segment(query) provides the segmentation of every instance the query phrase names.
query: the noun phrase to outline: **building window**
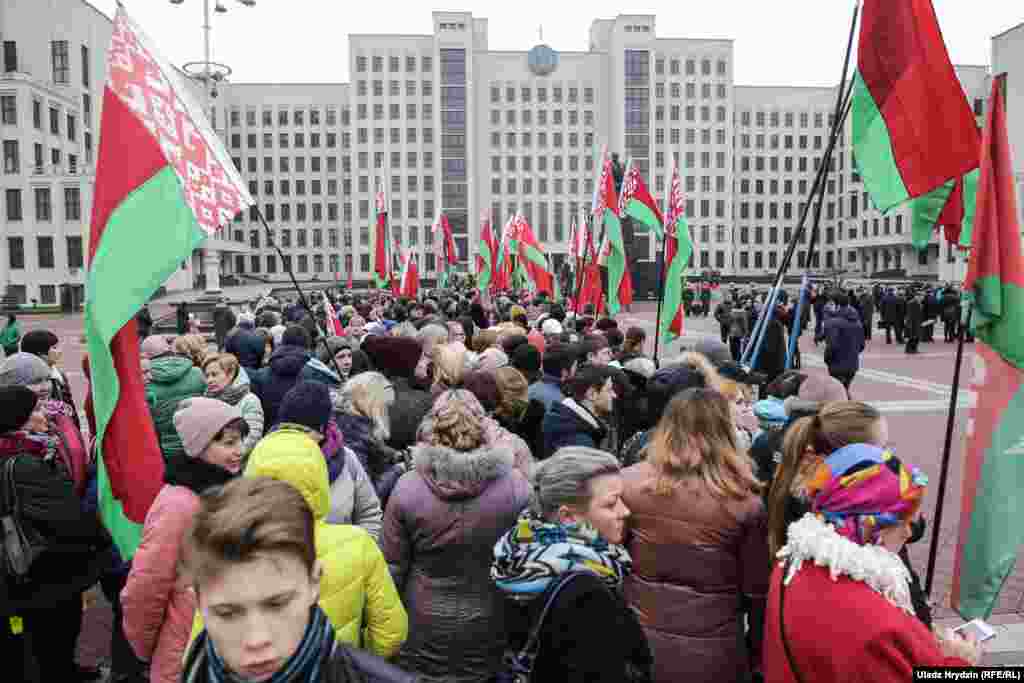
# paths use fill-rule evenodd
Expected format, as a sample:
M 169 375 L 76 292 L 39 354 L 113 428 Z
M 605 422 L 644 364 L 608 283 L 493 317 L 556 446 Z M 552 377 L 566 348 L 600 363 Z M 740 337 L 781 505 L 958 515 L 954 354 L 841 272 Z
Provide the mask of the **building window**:
M 4 173 L 9 174 L 16 174 L 20 172 L 19 148 L 17 140 L 5 140 L 3 143 L 3 165 Z
M 16 41 L 12 41 L 8 40 L 3 42 L 3 56 L 4 72 L 7 73 L 18 71 L 17 48 Z
M 15 95 L 4 95 L 0 97 L 0 124 L 13 126 L 17 124 L 17 101 Z
M 49 236 L 39 236 L 37 239 L 37 251 L 39 268 L 44 269 L 54 269 L 54 250 L 53 237 Z
M 76 221 L 81 220 L 81 204 L 80 189 L 76 187 L 65 188 L 65 219 L 68 221 Z
M 36 221 L 52 221 L 52 209 L 51 192 L 49 188 L 36 188 L 34 191 Z
M 83 242 L 81 236 L 69 236 L 66 238 L 67 254 L 67 264 L 69 268 L 82 268 L 84 263 L 83 252 Z
M 52 107 L 49 109 L 50 127 L 50 133 L 54 135 L 60 135 L 60 111 L 56 108 Z
M 71 81 L 69 77 L 70 71 L 68 48 L 68 40 L 51 41 L 52 72 L 53 70 L 53 82 L 57 84 L 67 84 Z
M 22 237 L 8 237 L 9 264 L 10 270 L 20 270 L 25 268 L 24 251 L 24 241 Z

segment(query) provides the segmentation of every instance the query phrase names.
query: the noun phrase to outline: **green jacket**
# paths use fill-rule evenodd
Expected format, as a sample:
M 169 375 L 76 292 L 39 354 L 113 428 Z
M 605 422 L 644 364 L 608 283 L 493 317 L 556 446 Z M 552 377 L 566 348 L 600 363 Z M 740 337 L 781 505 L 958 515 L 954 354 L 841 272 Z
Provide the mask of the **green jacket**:
M 4 348 L 17 345 L 21 336 L 19 325 L 16 320 L 14 323 L 6 325 L 0 332 L 0 347 L 4 347 Z
M 173 424 L 173 417 L 181 400 L 188 398 L 205 396 L 206 384 L 203 373 L 193 365 L 189 358 L 175 355 L 166 355 L 152 360 L 146 385 L 146 397 L 155 426 L 164 458 L 185 454 L 180 438 Z

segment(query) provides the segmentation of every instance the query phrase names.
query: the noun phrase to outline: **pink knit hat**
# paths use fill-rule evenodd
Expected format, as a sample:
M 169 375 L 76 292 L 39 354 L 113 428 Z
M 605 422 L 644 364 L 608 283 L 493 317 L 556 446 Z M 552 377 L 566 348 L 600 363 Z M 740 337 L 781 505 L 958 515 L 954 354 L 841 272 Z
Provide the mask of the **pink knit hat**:
M 169 337 L 162 335 L 150 335 L 141 343 L 141 354 L 143 358 L 150 359 L 172 352 L 172 345 Z
M 174 415 L 173 422 L 188 457 L 198 458 L 207 448 L 219 432 L 229 424 L 237 420 L 242 420 L 242 416 L 238 408 L 216 399 L 201 397 L 183 399 Z M 242 430 L 248 432 L 246 425 Z

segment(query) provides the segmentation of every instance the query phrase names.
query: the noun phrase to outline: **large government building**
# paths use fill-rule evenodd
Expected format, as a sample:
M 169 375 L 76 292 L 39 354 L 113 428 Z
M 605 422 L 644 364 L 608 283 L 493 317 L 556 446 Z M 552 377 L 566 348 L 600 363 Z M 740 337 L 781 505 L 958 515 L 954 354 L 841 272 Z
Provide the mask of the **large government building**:
M 775 271 L 801 214 L 827 141 L 836 98 L 835 88 L 749 87 L 734 83 L 734 41 L 659 37 L 654 15 L 627 15 L 592 21 L 586 52 L 559 52 L 543 43 L 521 53 L 489 50 L 487 20 L 465 12 L 433 12 L 431 32 L 423 35 L 349 35 L 350 81 L 315 84 L 235 83 L 221 85 L 212 106 L 214 122 L 284 254 L 283 262 L 251 211 L 195 253 L 167 283 L 168 290 L 218 287 L 218 282 L 285 280 L 290 268 L 300 280 L 368 279 L 375 191 L 384 187 L 395 242 L 419 252 L 428 276 L 435 269 L 431 225 L 441 210 L 449 217 L 463 264 L 471 268 L 482 214 L 489 212 L 496 227 L 517 211 L 525 215 L 556 264 L 566 257 L 570 221 L 592 204 L 596 158 L 602 146 L 637 164 L 660 199 L 676 162 L 682 170 L 687 212 L 695 244 L 692 272 L 730 277 L 767 276 Z M 23 302 L 55 303 L 64 292 L 81 300 L 110 19 L 82 0 L 0 0 L 0 137 L 2 141 L 0 289 Z M 910 216 L 901 211 L 882 216 L 871 207 L 852 156 L 848 121 L 828 179 L 818 247 L 809 264 L 805 242 L 791 272 L 946 279 L 963 277 L 963 257 L 937 241 L 920 254 L 910 247 Z M 968 99 L 981 123 L 992 72 L 986 65 L 956 67 Z M 1024 25 L 992 39 L 996 74 L 1024 61 Z M 656 245 L 640 234 L 633 245 L 639 271 L 652 271 Z M 1010 77 L 1010 117 L 1024 110 L 1024 85 Z M 1024 125 L 1012 128 L 1019 169 L 1024 161 Z

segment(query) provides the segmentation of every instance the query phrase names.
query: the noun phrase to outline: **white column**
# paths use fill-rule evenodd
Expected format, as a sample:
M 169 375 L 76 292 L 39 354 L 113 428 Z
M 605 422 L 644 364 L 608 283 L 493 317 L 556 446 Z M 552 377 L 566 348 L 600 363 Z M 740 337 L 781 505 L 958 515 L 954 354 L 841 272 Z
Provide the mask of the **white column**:
M 205 292 L 208 294 L 217 294 L 221 293 L 220 278 L 220 254 L 214 249 L 203 249 L 204 270 L 206 279 L 206 285 Z

